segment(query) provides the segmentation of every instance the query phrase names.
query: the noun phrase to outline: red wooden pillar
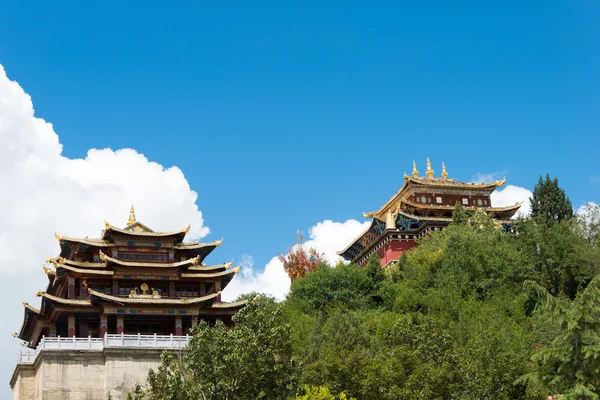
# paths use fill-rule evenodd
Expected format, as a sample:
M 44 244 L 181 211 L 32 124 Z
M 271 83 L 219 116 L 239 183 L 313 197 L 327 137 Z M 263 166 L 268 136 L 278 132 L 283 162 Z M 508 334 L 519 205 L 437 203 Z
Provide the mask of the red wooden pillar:
M 75 316 L 73 315 L 69 315 L 68 318 L 68 336 L 71 337 L 75 337 L 76 333 L 75 320 Z
M 124 333 L 124 318 L 122 315 L 118 315 L 117 318 L 117 334 L 121 334 Z
M 175 319 L 175 335 L 177 336 L 181 336 L 183 335 L 182 328 L 182 317 L 180 316 L 176 316 Z
M 67 281 L 68 287 L 68 298 L 71 299 L 75 299 L 75 279 L 72 277 L 68 277 Z
M 101 315 L 100 320 L 100 337 L 103 338 L 108 332 L 108 325 L 107 316 L 105 315 Z

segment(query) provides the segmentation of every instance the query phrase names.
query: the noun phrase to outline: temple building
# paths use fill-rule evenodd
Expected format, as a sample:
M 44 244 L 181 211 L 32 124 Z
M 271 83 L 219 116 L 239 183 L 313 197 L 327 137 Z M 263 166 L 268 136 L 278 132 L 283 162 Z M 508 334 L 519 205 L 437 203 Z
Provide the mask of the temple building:
M 201 319 L 211 323 L 219 319 L 230 325 L 233 315 L 245 305 L 245 301 L 221 303 L 221 293 L 239 270 L 230 262 L 209 266 L 203 261 L 222 241 L 204 243 L 183 241 L 190 226 L 174 232 L 155 232 L 137 220 L 132 206 L 127 226 L 121 229 L 107 223 L 100 238 L 72 238 L 55 234 L 61 249 L 58 257 L 46 259 L 49 266 L 42 266 L 48 278 L 47 290 L 35 292 L 42 300 L 38 309 L 24 302 L 24 319 L 20 332 L 15 334 L 25 347 L 19 354 L 10 382 L 13 400 L 51 399 L 123 399 L 138 384 L 144 384 L 150 368 L 158 368 L 163 351 L 180 354 L 188 345 L 190 327 Z
M 173 232 L 155 232 L 137 220 L 132 206 L 127 226 L 121 229 L 107 223 L 101 238 L 71 238 L 56 234 L 60 249 L 60 256 L 46 260 L 52 267 L 42 266 L 48 278 L 48 285 L 45 291 L 35 292 L 42 299 L 39 309 L 24 302 L 24 320 L 20 331 L 16 336 L 26 342 L 29 347 L 35 348 L 42 337 L 102 337 L 107 334 L 132 334 L 185 335 L 193 324 L 200 318 L 210 321 L 221 319 L 227 324 L 244 303 L 221 303 L 221 292 L 240 269 L 232 267 L 232 262 L 209 266 L 204 264 L 204 260 L 222 241 L 216 241 L 209 243 L 183 242 L 189 227 Z
M 450 178 L 443 163 L 441 176 L 436 178 L 428 158 L 426 176 L 420 176 L 414 161 L 412 175 L 404 174 L 404 184 L 379 210 L 363 214 L 372 220 L 369 227 L 357 237 L 354 241 L 338 254 L 348 261 L 364 265 L 372 255 L 376 254 L 383 266 L 396 262 L 403 253 L 417 245 L 419 240 L 430 232 L 444 229 L 452 220 L 452 213 L 457 202 L 461 204 L 468 211 L 482 210 L 499 223 L 508 226 L 511 219 L 519 209 L 522 203 L 504 207 L 492 207 L 491 194 L 499 187 L 505 185 L 505 179 L 481 184 L 462 182 Z

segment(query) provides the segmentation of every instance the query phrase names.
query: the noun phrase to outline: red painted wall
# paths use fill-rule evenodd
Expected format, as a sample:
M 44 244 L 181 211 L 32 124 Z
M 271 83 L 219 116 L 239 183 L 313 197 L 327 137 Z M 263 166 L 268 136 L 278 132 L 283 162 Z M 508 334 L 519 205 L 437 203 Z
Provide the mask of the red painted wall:
M 386 265 L 391 261 L 397 261 L 402 254 L 406 251 L 416 247 L 416 241 L 409 239 L 393 239 L 378 250 L 377 254 L 380 260 L 382 267 Z

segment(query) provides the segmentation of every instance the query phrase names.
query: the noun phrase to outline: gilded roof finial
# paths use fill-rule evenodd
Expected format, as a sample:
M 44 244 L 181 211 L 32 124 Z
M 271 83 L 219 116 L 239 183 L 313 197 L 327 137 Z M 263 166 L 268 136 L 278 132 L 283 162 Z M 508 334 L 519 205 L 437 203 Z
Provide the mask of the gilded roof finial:
M 127 226 L 128 226 L 136 222 L 135 212 L 133 204 L 132 203 L 130 210 L 129 218 L 127 222 Z
M 412 173 L 413 177 L 418 177 L 419 173 L 416 166 L 416 161 L 413 160 L 413 169 Z
M 426 172 L 427 176 L 431 179 L 433 178 L 434 171 L 432 170 L 431 165 L 429 158 L 427 158 L 427 168 Z
M 444 162 L 442 162 L 442 176 L 445 180 L 446 179 L 448 178 L 448 174 L 446 170 L 446 168 Z

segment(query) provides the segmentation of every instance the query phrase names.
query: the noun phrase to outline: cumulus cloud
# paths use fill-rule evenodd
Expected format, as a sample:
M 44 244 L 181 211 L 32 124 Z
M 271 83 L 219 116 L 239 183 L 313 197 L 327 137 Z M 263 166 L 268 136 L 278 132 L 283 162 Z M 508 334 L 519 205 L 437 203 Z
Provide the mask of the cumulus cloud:
M 287 295 L 291 282 L 283 268 L 283 264 L 278 257 L 273 257 L 265 267 L 263 271 L 254 271 L 254 262 L 250 256 L 244 256 L 242 263 L 242 273 L 237 275 L 227 287 L 223 294 L 223 299 L 227 301 L 235 299 L 241 294 L 248 293 L 254 291 L 267 293 L 281 300 Z M 367 228 L 369 222 L 362 223 L 355 220 L 348 220 L 344 222 L 336 222 L 328 220 L 318 223 L 309 229 L 309 239 L 301 245 L 304 250 L 312 248 L 321 253 L 330 265 L 334 265 L 341 259 L 336 253 L 344 248 L 363 231 Z M 297 245 L 290 250 L 296 249 Z
M 190 187 L 181 170 L 175 167 L 165 168 L 131 149 L 117 150 L 90 150 L 84 159 L 70 159 L 62 155 L 62 146 L 51 124 L 35 116 L 31 99 L 17 83 L 9 79 L 0 65 L 0 219 L 0 288 L 4 322 L 0 328 L 0 351 L 6 355 L 0 365 L 0 375 L 8 379 L 19 347 L 17 341 L 9 335 L 19 329 L 23 314 L 21 300 L 39 305 L 39 299 L 32 296 L 35 289 L 44 289 L 48 282 L 40 267 L 44 258 L 58 255 L 59 247 L 52 233 L 56 231 L 66 236 L 99 237 L 105 219 L 117 227 L 126 225 L 130 203 L 136 204 L 137 218 L 155 230 L 174 230 L 191 223 L 191 230 L 188 237 L 199 238 L 206 236 L 209 231 L 196 204 L 197 195 Z
M 497 190 L 492 193 L 491 198 L 492 205 L 495 207 L 499 207 L 513 205 L 520 202 L 524 202 L 515 216 L 520 216 L 527 217 L 530 213 L 530 203 L 529 199 L 534 195 L 531 191 L 522 187 L 512 185 L 508 185 L 501 190 Z

